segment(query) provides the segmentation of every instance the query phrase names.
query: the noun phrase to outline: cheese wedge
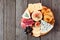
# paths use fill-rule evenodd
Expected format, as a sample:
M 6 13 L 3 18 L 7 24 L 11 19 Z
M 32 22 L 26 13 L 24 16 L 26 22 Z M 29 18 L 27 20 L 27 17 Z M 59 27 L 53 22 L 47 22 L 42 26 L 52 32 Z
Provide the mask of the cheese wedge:
M 30 14 L 28 10 L 28 9 L 23 13 L 22 17 L 28 19 L 30 18 Z
M 42 20 L 41 21 L 41 28 L 40 26 L 41 30 L 40 30 L 42 34 L 44 34 L 50 31 L 53 27 L 54 26 Z

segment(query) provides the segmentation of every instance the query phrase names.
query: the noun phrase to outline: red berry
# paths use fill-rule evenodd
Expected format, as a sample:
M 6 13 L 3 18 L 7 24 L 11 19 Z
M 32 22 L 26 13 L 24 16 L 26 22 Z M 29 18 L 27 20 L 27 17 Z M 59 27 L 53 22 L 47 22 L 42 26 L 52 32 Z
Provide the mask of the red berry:
M 39 27 L 40 26 L 40 22 L 36 22 L 35 25 L 35 26 Z

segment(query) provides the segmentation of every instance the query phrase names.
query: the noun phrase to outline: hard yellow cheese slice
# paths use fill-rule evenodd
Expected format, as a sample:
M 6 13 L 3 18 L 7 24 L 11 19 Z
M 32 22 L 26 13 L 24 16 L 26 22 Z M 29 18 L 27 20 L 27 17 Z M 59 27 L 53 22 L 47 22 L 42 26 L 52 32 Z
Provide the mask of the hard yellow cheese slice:
M 30 12 L 31 13 L 36 10 L 41 10 L 42 8 L 42 4 L 40 3 L 36 3 L 32 4 L 28 4 L 28 9 Z

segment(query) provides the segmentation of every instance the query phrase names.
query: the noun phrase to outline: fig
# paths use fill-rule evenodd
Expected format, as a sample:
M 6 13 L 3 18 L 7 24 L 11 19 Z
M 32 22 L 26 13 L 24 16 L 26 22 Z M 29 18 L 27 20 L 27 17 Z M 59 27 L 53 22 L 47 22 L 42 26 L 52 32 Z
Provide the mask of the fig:
M 32 18 L 34 21 L 38 21 L 42 19 L 42 13 L 39 11 L 34 11 L 32 14 Z

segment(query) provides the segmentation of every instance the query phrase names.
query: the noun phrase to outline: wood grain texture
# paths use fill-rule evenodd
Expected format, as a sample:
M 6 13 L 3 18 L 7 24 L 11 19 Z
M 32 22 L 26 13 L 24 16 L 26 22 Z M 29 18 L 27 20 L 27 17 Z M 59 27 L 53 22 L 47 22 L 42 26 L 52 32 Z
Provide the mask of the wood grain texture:
M 41 1 L 39 0 L 28 0 L 28 4 L 31 3 L 39 3 Z
M 21 28 L 21 24 L 19 23 L 21 23 L 21 19 L 22 15 L 27 7 L 27 0 L 16 0 L 16 40 L 27 40 L 27 35 L 23 32 L 25 31 Z
M 40 40 L 40 37 L 38 38 L 33 37 L 29 35 L 28 35 L 27 39 L 28 38 L 27 40 Z M 28 0 L 28 4 L 31 3 L 39 3 L 41 1 L 39 0 Z
M 0 40 L 3 40 L 3 0 L 0 0 Z
M 0 0 L 0 40 L 60 40 L 60 18 L 59 20 L 60 16 L 60 0 L 4 0 Z M 23 29 L 22 29 L 20 24 L 21 20 L 21 16 L 27 7 L 27 4 L 32 3 L 36 3 L 40 2 L 41 1 L 42 4 L 52 9 L 53 13 L 54 13 L 56 22 L 54 27 L 53 30 L 50 31 L 47 35 L 43 36 L 40 38 L 36 38 L 28 35 L 28 36 L 25 34 Z M 15 4 L 16 4 L 16 5 L 15 6 Z M 15 8 L 16 8 L 16 9 L 15 10 Z M 16 11 L 16 12 L 15 13 L 15 11 Z M 3 30 L 3 28 L 4 28 L 4 29 Z M 3 33 L 4 33 L 4 34 L 3 35 Z
M 58 0 L 52 0 L 52 10 L 54 11 L 55 19 L 56 20 L 54 30 L 59 31 L 60 30 L 59 28 L 60 24 L 59 26 L 60 21 L 59 23 L 60 18 L 59 20 L 60 15 L 59 11 L 60 13 L 60 11 L 59 7 L 60 9 L 59 4 L 60 1 Z
M 27 38 L 27 40 L 40 40 L 40 37 L 35 37 L 28 35 Z
M 42 5 L 46 6 L 50 8 L 51 8 L 52 4 L 52 0 L 41 0 Z
M 4 25 L 4 40 L 16 40 L 16 16 L 15 9 L 15 5 L 16 1 L 14 0 L 4 0 L 4 7 L 3 12 L 4 10 L 3 14 L 4 12 L 4 23 L 3 21 Z
M 51 10 L 52 8 L 52 0 L 41 0 L 42 5 L 49 7 Z M 51 36 L 53 36 L 52 33 L 52 29 L 49 33 L 41 37 L 41 40 L 51 40 Z
M 52 7 L 55 17 L 55 25 L 52 35 L 52 40 L 60 40 L 60 18 L 59 20 L 60 16 L 60 3 L 59 5 L 60 1 L 60 0 L 52 0 Z

